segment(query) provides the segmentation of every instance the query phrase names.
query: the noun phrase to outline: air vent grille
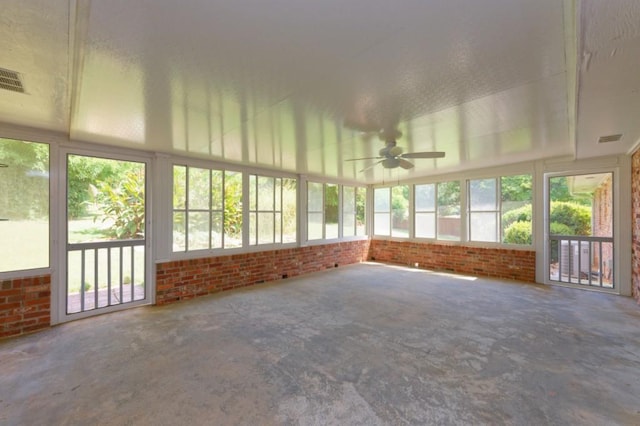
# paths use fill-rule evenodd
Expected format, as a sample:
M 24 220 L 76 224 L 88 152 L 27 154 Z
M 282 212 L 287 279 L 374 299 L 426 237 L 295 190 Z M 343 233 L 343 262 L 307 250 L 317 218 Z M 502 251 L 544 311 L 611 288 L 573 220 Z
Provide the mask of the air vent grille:
M 0 68 L 0 89 L 3 89 L 15 92 L 21 93 L 25 93 L 24 87 L 18 73 L 14 71 L 9 70 Z
M 616 134 L 612 135 L 602 136 L 598 139 L 598 143 L 607 143 L 620 141 L 623 135 L 621 134 Z

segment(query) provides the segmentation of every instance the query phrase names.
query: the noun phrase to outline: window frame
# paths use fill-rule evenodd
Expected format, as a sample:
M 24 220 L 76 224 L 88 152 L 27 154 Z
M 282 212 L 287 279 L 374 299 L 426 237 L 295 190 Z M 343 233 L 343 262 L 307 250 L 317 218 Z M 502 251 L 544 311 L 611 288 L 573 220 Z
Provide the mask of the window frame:
M 58 149 L 56 145 L 48 142 L 41 141 L 36 138 L 26 138 L 19 135 L 14 136 L 8 135 L 2 135 L 0 139 L 24 143 L 42 145 L 47 147 L 47 194 L 46 198 L 47 204 L 47 231 L 46 233 L 47 241 L 44 247 L 47 252 L 47 266 L 41 265 L 18 269 L 9 269 L 4 271 L 0 271 L 0 279 L 15 279 L 36 276 L 42 274 L 52 274 L 53 266 L 59 262 L 54 234 L 57 230 L 57 226 L 65 222 L 60 219 L 56 220 L 54 212 L 58 212 L 61 206 L 66 210 L 66 199 L 60 202 L 55 195 L 55 185 L 66 187 L 66 174 L 64 179 L 60 180 L 57 163 L 58 159 Z
M 285 224 L 284 220 L 285 200 L 284 196 L 285 192 L 284 180 L 295 182 L 295 190 L 296 192 L 295 203 L 296 217 L 293 219 L 297 226 L 298 209 L 297 194 L 299 182 L 297 178 L 264 174 L 256 172 L 247 172 L 249 191 L 247 195 L 249 199 L 248 208 L 249 223 L 247 228 L 248 240 L 248 247 L 278 246 L 296 244 L 298 240 L 299 229 L 296 225 L 294 241 L 289 241 L 285 242 Z M 271 179 L 273 186 L 272 197 L 272 209 L 261 209 L 260 204 L 260 179 Z M 273 214 L 273 227 L 272 238 L 270 242 L 260 242 L 260 213 Z M 252 224 L 253 217 L 255 217 L 255 230 Z M 252 183 L 255 183 L 255 189 L 251 189 Z M 255 195 L 255 200 L 251 200 L 252 195 Z M 250 235 L 253 230 L 256 235 Z M 255 204 L 255 209 L 251 206 Z
M 225 208 L 228 174 L 235 174 L 240 176 L 240 182 L 241 190 L 240 199 L 244 201 L 244 185 L 245 173 L 237 170 L 224 168 L 218 165 L 204 164 L 199 164 L 188 162 L 172 161 L 170 165 L 171 174 L 170 213 L 169 218 L 171 230 L 169 251 L 172 257 L 190 254 L 236 250 L 244 248 L 243 240 L 244 226 L 244 207 L 241 212 L 242 222 L 243 222 L 239 245 L 227 245 L 226 241 L 228 237 L 224 229 L 225 215 Z M 208 191 L 209 197 L 208 208 L 190 208 L 189 203 L 189 169 L 200 169 L 209 171 L 209 187 Z M 189 213 L 207 213 L 209 217 L 209 243 L 207 248 L 189 249 Z M 176 208 L 173 199 L 175 191 L 175 167 L 181 167 L 185 168 L 184 197 L 184 208 Z M 180 212 L 184 215 L 184 248 L 176 251 L 174 234 L 175 230 L 175 215 Z M 221 173 L 222 181 L 221 188 L 221 209 L 213 208 L 212 201 L 213 180 L 212 175 L 214 171 Z M 213 230 L 213 217 L 214 213 L 219 213 L 222 229 L 220 246 L 213 246 L 211 234 Z
M 502 216 L 502 203 L 501 180 L 502 176 L 492 177 L 468 179 L 466 180 L 468 201 L 467 202 L 467 242 L 484 243 L 502 243 L 502 228 L 501 224 Z M 493 181 L 494 185 L 494 193 L 493 195 L 495 200 L 494 209 L 474 209 L 472 199 L 474 195 L 472 191 L 472 181 Z M 494 240 L 482 240 L 473 238 L 473 230 L 472 221 L 474 214 L 493 214 L 495 222 Z
M 341 215 L 340 236 L 342 239 L 361 238 L 367 236 L 367 208 L 366 210 L 367 202 L 367 193 L 368 195 L 367 187 L 356 185 L 346 185 L 341 185 Z M 363 222 L 362 226 L 358 227 L 358 217 L 359 213 L 358 208 L 358 201 L 359 195 L 364 191 L 364 211 L 362 212 Z M 353 211 L 346 211 L 347 203 L 345 202 L 346 196 L 346 188 L 353 189 Z M 353 217 L 353 233 L 345 234 L 345 226 L 346 222 L 345 217 Z M 362 234 L 357 233 L 359 229 L 363 230 Z

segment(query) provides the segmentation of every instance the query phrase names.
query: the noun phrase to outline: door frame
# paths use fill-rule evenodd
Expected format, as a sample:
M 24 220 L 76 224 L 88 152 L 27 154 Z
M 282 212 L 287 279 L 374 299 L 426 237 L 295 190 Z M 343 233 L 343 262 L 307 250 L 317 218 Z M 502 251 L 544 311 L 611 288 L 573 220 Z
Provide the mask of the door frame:
M 537 281 L 545 284 L 562 286 L 629 296 L 631 292 L 631 222 L 630 214 L 631 210 L 630 194 L 631 165 L 629 156 L 622 155 L 603 159 L 546 165 L 543 172 L 539 174 L 539 184 L 542 190 L 536 200 L 541 208 L 536 211 L 539 217 L 544 219 L 539 222 L 537 235 L 544 236 L 537 241 L 536 248 L 539 255 L 537 263 Z M 550 205 L 549 178 L 559 176 L 566 176 L 584 174 L 596 174 L 599 173 L 613 173 L 613 232 L 615 288 L 611 290 L 566 283 L 551 281 L 549 275 L 549 209 Z
M 56 211 L 57 223 L 52 223 L 57 229 L 57 237 L 53 247 L 56 252 L 56 268 L 52 272 L 55 276 L 55 283 L 52 287 L 52 301 L 51 312 L 52 324 L 57 324 L 106 313 L 114 312 L 155 303 L 155 275 L 153 267 L 154 252 L 151 244 L 153 231 L 152 226 L 152 173 L 153 167 L 151 155 L 123 152 L 116 149 L 112 151 L 92 148 L 84 148 L 72 146 L 61 146 L 58 151 L 58 179 Z M 145 298 L 141 300 L 67 315 L 66 309 L 67 297 L 67 241 L 68 235 L 67 222 L 67 164 L 69 155 L 73 155 L 93 157 L 119 161 L 131 161 L 145 164 Z

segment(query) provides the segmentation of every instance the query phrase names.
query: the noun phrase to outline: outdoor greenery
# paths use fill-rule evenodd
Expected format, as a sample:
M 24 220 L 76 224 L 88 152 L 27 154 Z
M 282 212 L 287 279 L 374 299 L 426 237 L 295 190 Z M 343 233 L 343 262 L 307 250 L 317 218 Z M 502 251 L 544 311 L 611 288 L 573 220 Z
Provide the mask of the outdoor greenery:
M 530 203 L 523 206 L 513 210 L 511 210 L 502 214 L 502 225 L 505 230 L 512 224 L 515 222 L 532 222 L 532 206 Z
M 456 216 L 460 215 L 460 181 L 449 181 L 447 182 L 442 182 L 437 184 L 437 198 L 438 214 L 441 216 Z
M 94 198 L 95 193 L 92 185 L 98 182 L 106 184 L 115 189 L 122 184 L 123 178 L 129 171 L 139 169 L 142 164 L 133 162 L 112 160 L 99 158 L 75 155 L 68 155 L 67 177 L 68 187 L 67 191 L 68 203 L 68 215 L 71 220 L 88 216 L 90 212 L 91 207 L 95 207 Z
M 144 237 L 145 207 L 145 186 L 144 169 L 139 170 L 129 170 L 121 178 L 121 182 L 113 183 L 113 180 L 97 182 L 97 186 L 90 183 L 94 201 L 99 207 L 100 213 L 95 217 L 101 217 L 103 222 L 110 222 L 111 226 L 107 230 L 108 236 L 119 239 L 132 239 Z
M 591 235 L 591 214 L 592 194 L 574 194 L 570 192 L 567 178 L 563 176 L 550 179 L 550 233 L 554 235 L 571 235 L 582 236 Z M 519 191 L 529 189 L 529 202 L 522 206 L 502 213 L 502 224 L 504 231 L 504 243 L 523 244 L 531 243 L 531 232 L 532 212 L 530 182 L 530 175 L 528 184 L 520 175 L 507 178 L 502 178 L 502 186 L 503 202 L 506 200 L 513 201 L 519 198 Z M 528 238 L 524 238 L 528 229 L 529 234 Z
M 0 138 L 0 162 L 8 167 L 1 167 L 0 192 L 0 217 L 13 220 L 27 220 L 48 219 L 49 211 L 49 148 L 47 144 L 27 142 Z
M 104 226 L 96 226 L 96 231 L 91 239 L 101 238 L 114 239 L 128 239 L 144 237 L 145 208 L 145 167 L 142 163 L 74 155 L 69 155 L 67 171 L 68 193 L 67 208 L 70 222 L 92 216 L 94 223 L 101 222 Z
M 225 194 L 223 207 L 224 213 L 223 225 L 225 235 L 241 238 L 242 232 L 242 174 L 240 173 L 226 172 L 225 179 L 224 194 Z
M 550 212 L 550 233 L 553 235 L 580 235 L 584 236 L 591 235 L 591 210 L 588 206 L 574 202 L 558 201 L 552 201 Z M 532 214 L 532 207 L 530 203 L 526 205 L 503 214 L 502 220 L 504 232 L 504 242 L 514 244 L 522 244 L 522 240 L 521 235 L 525 228 L 531 230 Z
M 408 206 L 409 206 L 409 185 L 401 185 L 399 186 L 395 186 L 391 188 L 391 203 L 393 226 L 396 227 L 408 227 L 407 221 L 409 214 Z
M 355 202 L 356 206 L 356 222 L 357 226 L 365 227 L 366 200 L 366 189 L 362 188 L 356 188 L 356 197 Z
M 532 242 L 532 221 L 516 221 L 506 228 L 504 238 L 505 242 L 512 244 L 526 244 L 530 245 Z
M 567 235 L 582 235 L 584 236 L 591 235 L 591 208 L 584 205 L 573 202 L 557 201 L 551 201 L 550 218 L 550 223 L 555 224 L 553 223 L 565 225 L 571 232 Z M 557 227 L 556 227 L 556 229 L 562 229 Z
M 549 182 L 550 199 L 553 201 L 561 201 L 570 202 L 590 207 L 592 203 L 592 194 L 586 193 L 571 193 L 569 186 L 568 179 L 566 176 L 552 177 Z
M 531 202 L 532 190 L 532 176 L 527 174 L 521 175 L 505 176 L 501 178 L 501 183 L 500 185 L 502 201 L 505 202 Z

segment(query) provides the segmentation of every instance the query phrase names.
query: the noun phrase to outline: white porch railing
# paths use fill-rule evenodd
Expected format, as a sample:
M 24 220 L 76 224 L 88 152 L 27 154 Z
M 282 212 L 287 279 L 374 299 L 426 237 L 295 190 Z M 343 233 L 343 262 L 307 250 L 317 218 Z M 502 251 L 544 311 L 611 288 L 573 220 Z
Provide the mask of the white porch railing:
M 66 309 L 67 315 L 141 300 L 145 299 L 145 240 L 141 239 L 134 240 L 120 240 L 67 244 L 67 298 Z
M 549 280 L 558 282 L 610 289 L 614 289 L 614 253 L 613 238 L 609 237 L 583 236 L 551 235 L 549 239 Z

